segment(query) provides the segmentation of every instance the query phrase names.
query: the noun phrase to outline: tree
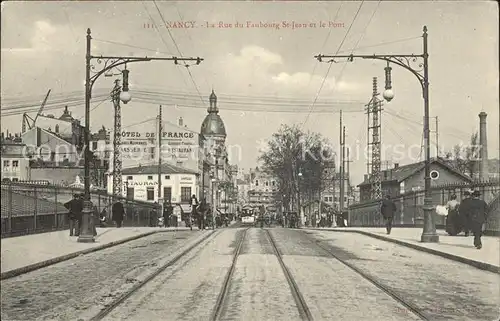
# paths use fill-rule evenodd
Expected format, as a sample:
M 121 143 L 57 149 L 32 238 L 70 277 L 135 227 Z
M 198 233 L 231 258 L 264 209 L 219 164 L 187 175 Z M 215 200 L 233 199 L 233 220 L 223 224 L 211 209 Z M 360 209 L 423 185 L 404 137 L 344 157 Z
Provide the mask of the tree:
M 324 170 L 325 160 L 329 160 L 333 154 L 330 150 L 328 141 L 318 133 L 303 132 L 297 125 L 292 126 L 282 125 L 278 131 L 272 135 L 271 139 L 267 143 L 267 150 L 262 152 L 259 159 L 262 163 L 264 171 L 274 176 L 277 180 L 280 194 L 278 197 L 284 204 L 285 208 L 292 208 L 296 201 L 300 201 L 304 199 L 306 195 L 318 195 Z M 299 179 L 299 172 L 303 175 Z
M 472 178 L 477 171 L 477 162 L 480 156 L 480 149 L 478 133 L 476 132 L 470 136 L 470 143 L 467 147 L 462 144 L 458 144 L 454 146 L 452 151 L 447 152 L 444 157 L 448 164 L 460 172 L 464 173 Z

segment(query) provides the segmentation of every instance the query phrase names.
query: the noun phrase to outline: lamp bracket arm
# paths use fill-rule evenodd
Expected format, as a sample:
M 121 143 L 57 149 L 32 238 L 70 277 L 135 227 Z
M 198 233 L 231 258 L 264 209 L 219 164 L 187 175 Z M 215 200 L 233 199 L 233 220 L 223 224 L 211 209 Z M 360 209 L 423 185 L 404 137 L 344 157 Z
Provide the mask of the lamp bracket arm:
M 89 79 L 89 92 L 92 92 L 92 88 L 95 82 L 101 75 L 110 70 L 122 65 L 129 63 L 137 62 L 150 61 L 152 58 L 134 58 L 112 57 L 106 57 L 92 56 L 91 59 L 96 59 L 96 64 L 90 64 L 90 71 L 93 75 Z M 98 68 L 98 65 L 100 65 L 101 69 Z

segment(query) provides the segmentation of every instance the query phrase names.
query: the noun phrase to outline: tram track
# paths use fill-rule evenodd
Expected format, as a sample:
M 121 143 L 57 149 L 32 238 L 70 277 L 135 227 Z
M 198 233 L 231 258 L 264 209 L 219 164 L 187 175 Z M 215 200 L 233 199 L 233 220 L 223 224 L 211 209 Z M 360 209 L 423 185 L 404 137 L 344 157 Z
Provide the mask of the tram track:
M 276 242 L 268 229 L 264 229 L 265 233 L 275 255 L 287 281 L 298 310 L 301 320 L 313 321 L 313 317 L 301 292 L 291 273 L 285 264 L 276 244 Z M 223 309 L 225 306 L 230 289 L 231 283 L 235 271 L 238 258 L 241 252 L 242 246 L 245 240 L 246 234 L 250 227 L 245 229 L 241 238 L 239 239 L 237 247 L 234 254 L 231 266 L 227 273 L 223 283 L 222 288 L 217 298 L 216 304 L 210 319 L 210 321 L 218 321 L 222 319 L 223 313 Z
M 174 265 L 187 255 L 214 238 L 224 230 L 215 230 L 210 232 L 199 240 L 185 249 L 170 260 L 160 266 L 142 280 L 134 285 L 129 289 L 114 299 L 96 314 L 89 318 L 89 321 L 97 321 L 102 320 L 119 307 L 126 300 L 158 276 L 168 268 Z M 187 264 L 190 260 L 189 258 L 183 265 Z
M 329 256 L 335 259 L 375 286 L 380 290 L 391 297 L 400 304 L 402 305 L 422 320 L 429 321 L 433 319 L 424 311 L 412 303 L 407 300 L 397 293 L 390 288 L 386 286 L 374 277 L 366 273 L 349 262 L 343 259 L 332 250 L 321 243 L 321 241 L 315 239 L 306 233 L 305 232 L 306 237 L 314 244 L 323 251 Z

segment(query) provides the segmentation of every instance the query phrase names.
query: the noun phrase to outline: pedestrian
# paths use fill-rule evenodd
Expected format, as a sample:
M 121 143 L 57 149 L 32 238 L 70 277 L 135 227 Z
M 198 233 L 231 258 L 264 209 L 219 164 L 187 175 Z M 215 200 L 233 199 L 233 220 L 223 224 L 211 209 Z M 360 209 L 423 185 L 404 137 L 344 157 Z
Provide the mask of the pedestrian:
M 170 218 L 173 212 L 173 208 L 171 204 L 170 200 L 166 200 L 166 201 L 164 204 L 163 211 L 163 215 L 165 223 L 165 227 L 170 227 Z
M 83 209 L 83 205 L 81 201 L 80 200 L 80 195 L 78 194 L 74 194 L 72 199 L 64 204 L 64 207 L 69 210 L 68 211 L 69 226 L 70 232 L 70 236 L 79 236 L 80 226 L 79 222 L 80 220 L 81 213 Z
M 389 195 L 386 195 L 386 199 L 382 200 L 381 209 L 381 213 L 385 221 L 386 228 L 387 234 L 391 234 L 392 225 L 395 213 L 397 209 L 395 203 L 391 200 Z
M 470 202 L 469 209 L 469 217 L 470 227 L 474 236 L 474 245 L 477 249 L 481 249 L 482 247 L 481 237 L 483 232 L 483 226 L 487 220 L 488 208 L 487 203 L 479 198 L 481 194 L 479 191 L 474 191 L 472 194 L 472 198 Z
M 459 204 L 457 200 L 457 196 L 454 194 L 452 195 L 451 195 L 450 199 L 445 206 L 448 211 L 448 214 L 446 218 L 446 231 L 451 235 L 455 235 L 459 233 L 460 226 L 460 218 L 458 212 Z
M 471 229 L 470 226 L 470 204 L 472 199 L 471 198 L 471 192 L 469 191 L 464 191 L 464 193 L 463 193 L 465 197 L 461 202 L 458 209 L 459 214 L 458 212 L 460 223 L 460 224 L 465 233 L 465 236 L 468 237 Z
M 124 217 L 125 212 L 123 204 L 119 201 L 118 201 L 114 203 L 112 207 L 112 220 L 116 222 L 116 224 L 117 228 L 121 228 Z
M 189 220 L 189 226 L 192 227 L 193 219 L 191 218 L 196 217 L 197 217 L 197 214 L 199 203 L 196 197 L 197 196 L 193 194 L 190 201 L 191 211 L 191 213 L 187 219 Z

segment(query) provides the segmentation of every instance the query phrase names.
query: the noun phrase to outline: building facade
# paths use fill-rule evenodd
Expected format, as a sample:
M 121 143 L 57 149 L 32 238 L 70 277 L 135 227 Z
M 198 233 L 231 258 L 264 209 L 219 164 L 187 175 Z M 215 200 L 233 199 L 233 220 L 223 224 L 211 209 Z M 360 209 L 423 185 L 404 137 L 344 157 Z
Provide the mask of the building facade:
M 203 160 L 202 190 L 201 193 L 208 203 L 214 205 L 214 208 L 221 213 L 236 213 L 236 200 L 235 193 L 236 186 L 237 167 L 230 166 L 226 144 L 226 139 L 227 135 L 225 125 L 219 113 L 219 109 L 217 105 L 217 97 L 213 90 L 208 100 L 210 104 L 207 110 L 207 114 L 202 122 L 200 130 L 200 134 L 203 138 L 202 154 Z M 230 202 L 226 202 L 229 198 Z
M 19 181 L 24 181 L 29 179 L 29 161 L 24 154 L 26 145 L 22 142 L 22 138 L 18 135 L 13 136 L 8 133 L 6 137 L 3 132 L 1 135 L 0 148 L 0 161 L 2 181 L 10 181 L 14 182 Z
M 122 196 L 131 199 L 152 202 L 159 202 L 158 194 L 159 184 L 161 181 L 161 200 L 169 201 L 174 204 L 188 205 L 192 195 L 199 195 L 198 187 L 199 189 L 198 175 L 195 171 L 169 164 L 162 164 L 161 169 L 160 181 L 158 175 L 158 165 L 139 166 L 128 168 L 122 170 Z M 112 194 L 112 175 L 108 175 L 108 193 Z
M 250 176 L 249 188 L 247 193 L 248 205 L 252 207 L 258 207 L 262 205 L 266 207 L 275 207 L 277 200 L 277 196 L 279 192 L 279 183 L 277 179 L 271 175 L 257 168 L 253 169 L 250 169 L 249 178 Z
M 424 190 L 424 162 L 419 162 L 401 166 L 395 163 L 393 168 L 385 170 L 380 173 L 382 177 L 381 182 L 382 194 L 391 196 L 393 198 L 398 197 L 403 194 L 413 191 Z M 432 180 L 431 181 L 431 186 L 436 186 L 446 184 L 465 183 L 473 181 L 468 176 L 455 170 L 445 162 L 437 158 L 431 160 L 430 168 Z M 360 192 L 360 202 L 371 200 L 371 186 L 368 175 L 365 175 L 364 181 L 358 185 Z

